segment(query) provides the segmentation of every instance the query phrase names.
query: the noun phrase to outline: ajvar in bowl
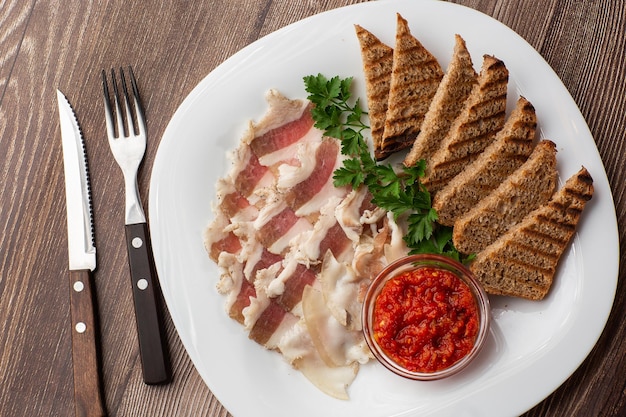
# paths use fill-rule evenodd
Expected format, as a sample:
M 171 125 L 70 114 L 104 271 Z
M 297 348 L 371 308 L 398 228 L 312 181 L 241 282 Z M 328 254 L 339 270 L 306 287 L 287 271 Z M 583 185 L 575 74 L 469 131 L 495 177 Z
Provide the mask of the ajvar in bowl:
M 455 374 L 467 366 L 478 354 L 485 342 L 490 322 L 489 300 L 481 285 L 464 265 L 446 256 L 430 254 L 421 254 L 404 257 L 388 265 L 373 281 L 366 294 L 363 307 L 363 329 L 366 341 L 376 359 L 387 368 L 401 376 L 417 380 L 436 380 Z

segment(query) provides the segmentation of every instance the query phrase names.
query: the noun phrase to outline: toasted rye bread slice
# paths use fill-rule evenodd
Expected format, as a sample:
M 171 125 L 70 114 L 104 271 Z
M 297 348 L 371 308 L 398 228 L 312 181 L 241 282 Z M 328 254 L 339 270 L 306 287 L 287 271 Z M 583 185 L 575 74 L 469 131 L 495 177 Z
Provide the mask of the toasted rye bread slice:
M 536 133 L 537 119 L 534 107 L 526 98 L 520 97 L 501 131 L 497 134 L 495 139 L 475 161 L 470 164 L 435 195 L 432 206 L 437 210 L 439 223 L 448 226 L 453 226 L 456 220 L 466 213 L 483 198 L 500 185 L 503 181 L 526 161 L 532 152 Z
M 519 222 L 530 212 L 548 201 L 555 191 L 557 182 L 556 157 L 556 146 L 552 141 L 542 140 L 535 148 L 527 161 L 486 197 L 481 200 L 469 211 L 454 223 L 453 238 L 453 243 L 456 249 L 465 254 L 478 253 Z
M 436 58 L 411 34 L 407 21 L 398 13 L 395 45 L 393 55 L 393 63 L 387 111 L 381 147 L 375 150 L 375 157 L 380 160 L 395 152 L 410 147 L 419 133 L 422 122 L 444 74 L 442 69 Z
M 380 149 L 382 141 L 387 110 L 389 92 L 393 62 L 393 49 L 379 40 L 376 36 L 359 25 L 355 25 L 356 34 L 358 38 L 360 45 L 365 82 L 371 133 L 374 149 Z
M 582 212 L 587 202 L 592 198 L 594 190 L 592 177 L 583 166 L 580 171 L 570 178 L 560 190 L 556 192 L 550 202 L 532 212 L 518 224 L 477 255 L 470 268 L 488 293 L 521 297 L 533 300 L 543 299 L 547 294 L 553 282 L 556 269 L 559 261 L 574 234 Z
M 435 193 L 446 185 L 452 178 L 458 174 L 482 152 L 494 139 L 496 134 L 504 126 L 506 115 L 506 104 L 508 81 L 508 70 L 502 61 L 492 56 L 485 55 L 477 84 L 472 91 L 461 113 L 454 122 L 439 148 L 427 163 L 427 171 L 423 181 L 428 190 Z
M 476 84 L 478 75 L 474 69 L 471 57 L 463 38 L 458 33 L 455 37 L 455 44 L 452 58 L 440 83 L 422 123 L 420 131 L 404 161 L 404 166 L 412 166 L 422 159 L 428 161 L 441 144 L 445 136 L 460 113 L 469 95 Z

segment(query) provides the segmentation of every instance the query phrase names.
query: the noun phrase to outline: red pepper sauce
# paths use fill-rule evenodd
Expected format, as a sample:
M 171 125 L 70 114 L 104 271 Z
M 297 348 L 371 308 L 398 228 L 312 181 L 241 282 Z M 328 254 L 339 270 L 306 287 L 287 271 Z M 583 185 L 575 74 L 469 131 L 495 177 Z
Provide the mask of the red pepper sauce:
M 479 328 L 479 318 L 478 307 L 469 286 L 450 271 L 433 267 L 423 267 L 397 275 L 386 283 L 375 301 L 373 321 L 374 338 L 381 348 L 394 362 L 413 372 L 432 373 L 449 367 L 469 353 L 475 342 Z

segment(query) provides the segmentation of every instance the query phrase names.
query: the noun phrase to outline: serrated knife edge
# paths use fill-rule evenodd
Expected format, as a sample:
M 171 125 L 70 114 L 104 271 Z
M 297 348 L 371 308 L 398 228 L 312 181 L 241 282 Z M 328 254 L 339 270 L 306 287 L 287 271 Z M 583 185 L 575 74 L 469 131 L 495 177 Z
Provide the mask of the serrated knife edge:
M 67 98 L 57 89 L 64 166 L 67 213 L 71 324 L 75 417 L 106 417 L 106 410 L 103 395 L 99 356 L 99 332 L 97 316 L 98 311 L 97 304 L 96 289 L 93 273 L 96 267 L 96 254 L 95 250 L 87 156 L 85 151 L 83 136 L 74 112 Z
M 67 211 L 68 243 L 70 270 L 88 269 L 92 271 L 96 269 L 96 252 L 94 235 L 90 180 L 83 137 L 73 109 L 67 98 L 61 91 L 57 90 L 60 124 L 62 139 Z

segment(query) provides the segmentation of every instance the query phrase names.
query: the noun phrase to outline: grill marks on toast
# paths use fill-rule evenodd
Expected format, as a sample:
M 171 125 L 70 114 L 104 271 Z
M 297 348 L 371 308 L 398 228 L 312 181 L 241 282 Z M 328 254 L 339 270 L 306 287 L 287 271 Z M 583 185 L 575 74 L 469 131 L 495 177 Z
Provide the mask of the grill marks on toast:
M 473 66 L 471 56 L 462 37 L 458 33 L 455 37 L 455 44 L 452 58 L 432 100 L 429 108 L 425 115 L 418 135 L 404 161 L 404 166 L 414 166 L 420 159 L 428 160 L 439 146 L 455 120 L 460 113 L 471 91 L 477 83 L 477 74 Z
M 375 157 L 380 160 L 399 150 L 412 146 L 404 160 L 404 166 L 412 166 L 422 159 L 427 161 L 426 175 L 422 182 L 433 195 L 433 208 L 438 211 L 440 225 L 453 226 L 453 243 L 460 252 L 478 254 L 470 267 L 489 293 L 541 300 L 550 289 L 559 260 L 574 234 L 585 204 L 593 196 L 593 180 L 584 167 L 567 181 L 562 189 L 555 192 L 557 180 L 555 143 L 545 140 L 535 146 L 537 119 L 534 106 L 521 96 L 509 118 L 505 117 L 509 73 L 502 60 L 484 54 L 480 75 L 474 69 L 471 58 L 462 36 L 456 35 L 452 61 L 443 75 L 436 59 L 411 35 L 406 21 L 398 14 L 395 50 L 390 48 L 360 26 L 356 26 L 362 52 Z
M 478 78 L 478 83 L 473 89 L 460 114 L 454 122 L 439 148 L 428 162 L 427 172 L 423 180 L 424 185 L 434 194 L 441 189 L 479 155 L 494 139 L 497 133 L 503 126 L 505 122 L 506 103 L 508 83 L 508 70 L 502 61 L 492 56 L 484 55 L 481 71 Z
M 421 125 L 444 74 L 442 69 L 436 58 L 411 33 L 407 22 L 401 15 L 397 13 L 397 26 L 388 104 L 382 142 L 380 148 L 375 150 L 375 158 L 384 159 L 392 153 L 410 147 L 419 133 Z
M 558 174 L 556 168 L 556 145 L 547 139 L 537 145 L 527 161 L 511 174 L 492 192 L 486 197 L 482 199 L 454 223 L 453 242 L 456 248 L 463 253 L 467 254 L 480 252 L 518 222 L 525 216 L 536 208 L 546 203 L 553 194 L 556 188 Z
M 374 149 L 380 149 L 382 141 L 385 123 L 393 62 L 393 49 L 382 42 L 374 35 L 359 25 L 355 25 L 356 34 L 360 44 L 361 53 L 366 85 L 366 92 L 368 103 L 368 113 L 370 121 L 371 133 Z
M 563 187 L 557 191 L 549 202 L 530 213 L 519 223 L 480 253 L 470 267 L 489 293 L 522 297 L 534 300 L 543 299 L 551 287 L 559 260 L 573 236 L 585 205 L 593 197 L 593 179 L 583 166 L 576 174 L 569 178 Z
M 525 162 L 532 152 L 536 133 L 537 121 L 535 110 L 531 103 L 523 97 L 519 97 L 515 108 L 507 120 L 503 129 L 498 132 L 492 144 L 488 146 L 480 156 L 436 194 L 433 200 L 433 206 L 437 211 L 439 218 L 439 223 L 448 226 L 453 226 L 455 221 L 461 216 L 466 213 L 493 190 L 499 186 L 505 179 Z

